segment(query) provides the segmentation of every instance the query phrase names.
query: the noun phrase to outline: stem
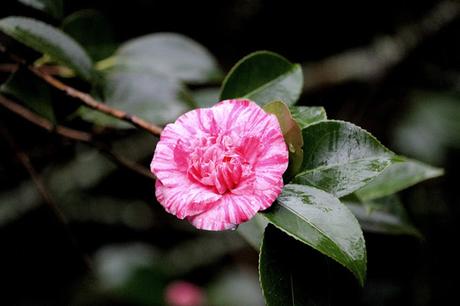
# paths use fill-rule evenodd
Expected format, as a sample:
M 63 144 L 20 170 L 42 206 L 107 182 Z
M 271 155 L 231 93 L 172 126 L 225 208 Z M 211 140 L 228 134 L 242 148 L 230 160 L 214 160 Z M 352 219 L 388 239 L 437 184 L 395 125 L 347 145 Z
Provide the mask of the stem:
M 84 105 L 102 113 L 127 122 L 156 136 L 160 135 L 162 131 L 162 128 L 137 116 L 128 113 L 122 110 L 111 107 L 96 100 L 90 95 L 65 84 L 48 73 L 45 69 L 41 69 L 27 64 L 25 60 L 18 56 L 9 52 L 4 46 L 0 44 L 0 52 L 6 53 L 13 60 L 19 64 L 26 65 L 30 71 L 53 87 L 80 101 Z
M 86 106 L 113 117 L 127 122 L 152 134 L 158 136 L 162 133 L 162 128 L 141 118 L 119 109 L 114 108 L 97 101 L 88 94 L 69 86 L 45 72 L 35 67 L 29 66 L 28 68 L 40 78 L 53 87 L 65 93 L 70 96 L 79 100 Z
M 118 164 L 132 171 L 150 179 L 155 179 L 154 175 L 149 171 L 143 167 L 131 161 L 124 157 L 119 156 L 110 150 L 108 146 L 102 143 L 95 141 L 90 133 L 84 132 L 54 124 L 47 119 L 12 101 L 1 95 L 0 96 L 0 105 L 28 121 L 52 133 L 55 133 L 66 138 L 86 143 L 96 148 Z

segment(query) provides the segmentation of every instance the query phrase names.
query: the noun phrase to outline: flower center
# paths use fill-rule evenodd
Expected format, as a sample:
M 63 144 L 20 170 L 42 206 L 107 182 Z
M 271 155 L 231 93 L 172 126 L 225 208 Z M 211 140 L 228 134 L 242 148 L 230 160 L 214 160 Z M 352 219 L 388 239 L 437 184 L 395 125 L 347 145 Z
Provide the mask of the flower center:
M 215 189 L 218 193 L 223 194 L 238 187 L 239 183 L 248 176 L 253 173 L 252 166 L 240 153 L 238 147 L 234 145 L 233 137 L 227 136 L 211 136 L 200 138 L 194 146 L 194 150 L 189 155 L 187 159 L 187 173 L 190 179 Z

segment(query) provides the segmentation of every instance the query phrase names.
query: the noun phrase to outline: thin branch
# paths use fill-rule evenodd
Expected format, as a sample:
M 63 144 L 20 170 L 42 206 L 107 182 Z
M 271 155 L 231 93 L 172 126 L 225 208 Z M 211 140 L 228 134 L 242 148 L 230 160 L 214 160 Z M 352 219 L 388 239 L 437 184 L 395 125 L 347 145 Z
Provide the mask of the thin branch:
M 88 133 L 53 124 L 52 122 L 41 116 L 40 116 L 19 104 L 12 101 L 8 99 L 2 95 L 0 95 L 0 105 L 6 108 L 12 112 L 20 116 L 30 122 L 50 132 L 54 132 L 67 138 L 83 142 L 92 142 L 92 135 Z
M 96 101 L 93 97 L 86 93 L 80 91 L 63 83 L 49 74 L 33 66 L 29 66 L 29 69 L 39 77 L 53 87 L 65 93 L 70 96 L 79 100 L 86 106 L 113 117 L 127 122 L 152 134 L 158 136 L 162 133 L 162 128 L 141 118 L 126 112 L 122 110 L 111 107 L 106 104 Z
M 1 95 L 0 96 L 0 105 L 28 121 L 52 133 L 54 133 L 73 140 L 86 143 L 96 148 L 106 155 L 115 162 L 124 167 L 132 171 L 150 179 L 155 179 L 154 175 L 149 171 L 143 167 L 131 161 L 124 157 L 118 155 L 111 151 L 108 146 L 102 143 L 95 141 L 90 133 L 84 132 L 58 125 L 56 125 L 47 119 L 12 101 Z
M 70 228 L 69 222 L 56 203 L 55 203 L 42 178 L 35 168 L 32 164 L 29 157 L 18 145 L 6 128 L 0 127 L 1 133 L 14 152 L 18 160 L 28 173 L 30 176 L 37 190 L 43 199 L 45 204 L 65 230 L 68 238 L 75 250 L 79 252 L 88 270 L 92 271 L 92 263 L 88 255 L 82 251 Z
M 125 121 L 156 136 L 160 135 L 162 131 L 162 128 L 137 116 L 128 113 L 122 110 L 111 107 L 96 100 L 90 95 L 65 84 L 51 75 L 44 69 L 38 68 L 28 64 L 25 60 L 18 56 L 9 52 L 6 47 L 0 44 L 0 52 L 6 53 L 10 58 L 19 64 L 27 65 L 28 69 L 50 85 L 55 88 L 80 101 L 84 105 L 98 111 L 113 117 L 117 119 Z

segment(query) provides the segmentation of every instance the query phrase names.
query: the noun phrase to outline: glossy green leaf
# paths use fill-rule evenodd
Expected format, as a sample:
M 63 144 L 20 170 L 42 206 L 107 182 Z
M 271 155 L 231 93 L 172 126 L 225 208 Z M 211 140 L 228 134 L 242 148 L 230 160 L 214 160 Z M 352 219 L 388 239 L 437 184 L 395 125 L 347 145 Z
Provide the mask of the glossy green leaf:
M 284 187 L 282 194 L 277 198 L 277 203 L 263 214 L 271 223 L 286 233 L 339 262 L 353 273 L 362 285 L 364 281 L 366 272 L 366 251 L 364 238 L 358 222 L 353 215 L 338 199 L 323 191 L 312 187 L 293 184 L 289 184 Z
M 420 162 L 401 157 L 401 161 L 395 162 L 387 168 L 378 176 L 368 184 L 356 192 L 356 195 L 362 200 L 370 200 L 390 195 L 428 179 L 440 176 L 443 174 L 443 170 L 439 168 L 436 168 Z
M 88 9 L 75 12 L 68 16 L 64 19 L 61 27 L 64 32 L 68 34 L 81 44 L 94 61 L 99 61 L 113 54 L 116 48 L 116 43 L 112 29 L 106 17 L 97 11 Z
M 293 118 L 297 122 L 301 129 L 303 129 L 309 125 L 317 122 L 322 121 L 327 119 L 326 110 L 322 107 L 317 107 L 295 106 L 291 106 L 290 109 Z
M 268 225 L 265 231 L 263 242 L 259 256 L 259 276 L 260 282 L 267 306 L 320 306 L 343 305 L 355 305 L 357 301 L 356 292 L 360 292 L 359 284 L 354 280 L 352 275 L 338 263 L 302 243 L 283 233 L 272 225 Z
M 291 115 L 290 111 L 286 104 L 281 101 L 275 101 L 269 103 L 264 106 L 264 110 L 269 113 L 276 115 L 280 124 L 284 139 L 287 145 L 289 152 L 289 166 L 286 173 L 287 173 L 288 177 L 292 177 L 298 173 L 301 167 L 303 160 L 303 145 L 302 134 L 298 124 L 296 122 Z
M 309 126 L 303 129 L 304 151 L 304 160 L 301 171 L 294 179 L 296 183 L 314 186 L 331 193 L 338 197 L 342 197 L 355 191 L 364 186 L 391 164 L 394 154 L 385 147 L 366 131 L 348 122 L 326 120 Z
M 61 18 L 63 14 L 63 0 L 18 0 L 18 2 L 33 8 L 44 12 L 54 17 L 55 18 Z
M 259 51 L 251 54 L 245 57 L 234 66 L 224 80 L 221 93 L 221 100 L 235 98 L 248 98 L 262 105 L 275 100 L 281 100 L 290 105 L 294 104 L 300 96 L 303 84 L 303 76 L 300 65 L 291 63 L 286 59 L 275 53 L 264 51 Z
M 16 99 L 35 112 L 51 121 L 55 122 L 55 116 L 52 104 L 51 93 L 48 85 L 41 80 L 37 78 L 28 71 L 20 69 L 9 77 L 7 81 L 0 86 L 0 92 L 4 94 L 12 96 Z
M 152 71 L 139 71 L 123 69 L 112 69 L 106 78 L 105 87 L 105 94 L 106 102 L 110 105 L 141 117 L 152 122 L 159 124 L 169 123 L 177 119 L 177 117 L 186 111 L 189 107 L 187 104 L 185 96 L 185 89 L 179 81 L 163 74 L 156 73 Z
M 260 214 L 256 214 L 252 219 L 247 222 L 243 223 L 238 226 L 237 231 L 249 244 L 257 250 L 259 250 L 261 245 L 265 228 L 269 222 Z
M 364 231 L 384 234 L 397 235 L 412 235 L 419 238 L 422 236 L 409 220 L 406 210 L 396 195 L 392 195 L 374 200 L 362 202 L 358 200 L 343 200 L 343 202 L 353 213 L 355 215 Z
M 118 66 L 126 67 L 136 70 L 160 72 L 174 78 L 190 83 L 198 83 L 213 82 L 219 80 L 222 74 L 213 56 L 201 45 L 189 38 L 179 34 L 171 33 L 156 33 L 134 39 L 122 45 L 116 55 L 116 62 Z
M 65 66 L 67 66 L 84 79 L 89 81 L 93 78 L 92 61 L 82 47 L 72 38 L 60 30 L 40 21 L 24 17 L 8 17 L 0 20 L 0 30 L 22 43 L 37 51 L 48 55 L 54 60 Z

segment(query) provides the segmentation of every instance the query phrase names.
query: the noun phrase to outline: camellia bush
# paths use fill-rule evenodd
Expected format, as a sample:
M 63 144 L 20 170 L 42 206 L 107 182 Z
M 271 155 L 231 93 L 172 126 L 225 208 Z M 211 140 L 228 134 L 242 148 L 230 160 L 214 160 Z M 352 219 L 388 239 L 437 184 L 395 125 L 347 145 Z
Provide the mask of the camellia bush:
M 212 55 L 197 42 L 176 33 L 155 33 L 128 41 L 117 47 L 101 25 L 89 32 L 85 25 L 94 24 L 94 16 L 89 12 L 77 12 L 65 18 L 59 27 L 26 17 L 12 16 L 0 20 L 0 50 L 11 64 L 10 77 L 1 85 L 0 105 L 20 117 L 51 133 L 96 147 L 119 164 L 154 180 L 156 203 L 152 193 L 152 205 L 162 205 L 166 211 L 202 230 L 220 231 L 235 230 L 232 235 L 242 235 L 259 253 L 259 280 L 267 306 L 310 305 L 317 298 L 304 285 L 309 276 L 302 252 L 312 249 L 334 260 L 355 276 L 357 284 L 364 285 L 366 281 L 367 254 L 363 231 L 420 236 L 419 232 L 410 224 L 397 193 L 424 180 L 442 175 L 442 170 L 398 154 L 386 147 L 367 131 L 351 123 L 327 117 L 325 109 L 320 106 L 295 106 L 304 85 L 302 67 L 273 52 L 259 51 L 248 55 L 235 64 L 225 77 Z M 135 128 L 151 134 L 151 144 L 156 144 L 150 169 L 111 153 L 111 146 L 96 134 L 103 129 L 125 130 Z M 45 1 L 42 9 L 53 15 L 62 12 Z

